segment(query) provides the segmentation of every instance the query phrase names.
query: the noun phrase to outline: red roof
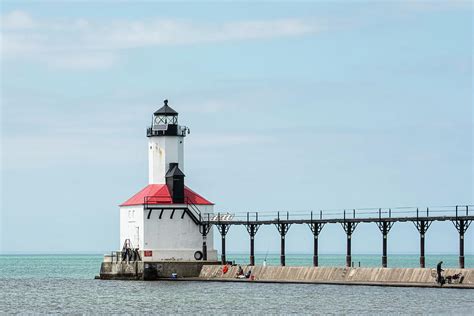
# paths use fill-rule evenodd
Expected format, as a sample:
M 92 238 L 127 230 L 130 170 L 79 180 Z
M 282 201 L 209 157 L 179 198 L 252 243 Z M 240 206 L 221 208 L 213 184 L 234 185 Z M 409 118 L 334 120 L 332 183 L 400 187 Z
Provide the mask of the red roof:
M 150 184 L 119 206 L 141 205 L 145 204 L 145 199 L 147 200 L 147 204 L 172 204 L 173 202 L 170 193 L 166 184 Z M 187 187 L 185 185 L 184 192 L 185 198 L 185 202 L 188 202 L 199 205 L 213 205 L 213 203 L 207 200 Z

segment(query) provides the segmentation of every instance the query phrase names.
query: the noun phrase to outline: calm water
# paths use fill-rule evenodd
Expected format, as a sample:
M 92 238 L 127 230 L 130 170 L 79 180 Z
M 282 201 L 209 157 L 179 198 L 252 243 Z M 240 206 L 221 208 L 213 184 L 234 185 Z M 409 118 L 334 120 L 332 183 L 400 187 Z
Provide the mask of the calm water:
M 376 314 L 387 313 L 474 314 L 474 291 L 468 290 L 441 289 L 393 288 L 354 286 L 258 284 L 235 283 L 173 282 L 109 281 L 94 280 L 93 277 L 98 274 L 102 255 L 14 256 L 0 256 L 0 312 L 9 313 L 158 313 L 166 314 L 175 313 L 210 313 L 215 314 L 230 313 L 283 314 L 294 313 L 303 314 L 326 313 L 365 313 Z M 389 262 L 393 266 L 416 266 L 419 259 L 415 256 L 392 256 Z M 287 257 L 287 264 L 298 265 L 311 265 L 311 255 L 291 255 Z M 363 266 L 378 266 L 381 259 L 377 256 L 358 256 L 353 258 Z M 441 258 L 449 266 L 456 266 L 457 256 L 428 256 L 427 263 L 432 266 Z M 344 256 L 320 256 L 321 265 L 344 265 Z M 228 257 L 243 263 L 247 256 L 235 255 Z M 267 259 L 269 263 L 278 263 L 278 255 L 269 255 Z M 469 256 L 466 261 L 472 267 L 474 260 L 473 256 Z M 257 256 L 257 261 L 261 262 L 264 256 Z

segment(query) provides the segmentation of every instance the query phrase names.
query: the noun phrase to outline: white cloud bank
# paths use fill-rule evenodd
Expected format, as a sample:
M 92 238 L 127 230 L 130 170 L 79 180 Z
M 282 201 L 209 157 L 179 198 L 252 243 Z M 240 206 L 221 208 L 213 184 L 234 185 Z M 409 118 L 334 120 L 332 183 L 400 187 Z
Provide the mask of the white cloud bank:
M 284 37 L 291 37 L 317 33 L 325 29 L 325 25 L 311 20 L 293 19 L 261 20 L 232 22 L 224 23 L 196 22 L 184 20 L 159 18 L 143 20 L 99 21 L 84 19 L 67 20 L 63 19 L 51 20 L 36 19 L 26 12 L 22 11 L 13 11 L 2 16 L 2 58 L 26 59 L 45 63 L 51 66 L 76 69 L 109 68 L 119 61 L 122 50 L 167 45 L 186 45 L 232 41 L 238 41 Z

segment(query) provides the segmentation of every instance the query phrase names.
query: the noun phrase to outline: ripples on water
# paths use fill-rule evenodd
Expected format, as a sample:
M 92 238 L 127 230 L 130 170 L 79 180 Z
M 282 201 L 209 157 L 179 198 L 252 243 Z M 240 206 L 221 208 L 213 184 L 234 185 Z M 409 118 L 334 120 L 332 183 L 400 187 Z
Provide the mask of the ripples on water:
M 213 314 L 230 313 L 284 314 L 293 313 L 302 314 L 325 313 L 369 313 L 373 314 L 390 313 L 419 313 L 472 314 L 474 310 L 473 290 L 374 287 L 318 285 L 222 283 L 190 282 L 169 282 L 111 281 L 93 280 L 94 275 L 98 274 L 102 256 L 0 256 L 0 311 L 6 313 L 30 312 L 49 313 L 199 313 Z M 289 257 L 289 260 L 302 260 Z

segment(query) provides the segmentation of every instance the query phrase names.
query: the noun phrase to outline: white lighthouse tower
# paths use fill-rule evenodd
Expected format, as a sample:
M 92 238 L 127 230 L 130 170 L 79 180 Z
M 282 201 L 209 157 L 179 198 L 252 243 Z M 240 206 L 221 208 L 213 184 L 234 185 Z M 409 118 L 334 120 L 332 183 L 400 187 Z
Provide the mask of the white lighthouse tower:
M 151 126 L 147 128 L 149 164 L 149 184 L 135 195 L 120 205 L 120 247 L 138 249 L 143 262 L 171 261 L 198 261 L 203 260 L 217 261 L 217 252 L 213 246 L 212 229 L 203 237 L 199 220 L 213 213 L 213 204 L 186 186 L 184 179 L 184 139 L 189 129 L 178 124 L 178 113 L 169 106 L 166 99 L 163 106 L 153 114 Z

